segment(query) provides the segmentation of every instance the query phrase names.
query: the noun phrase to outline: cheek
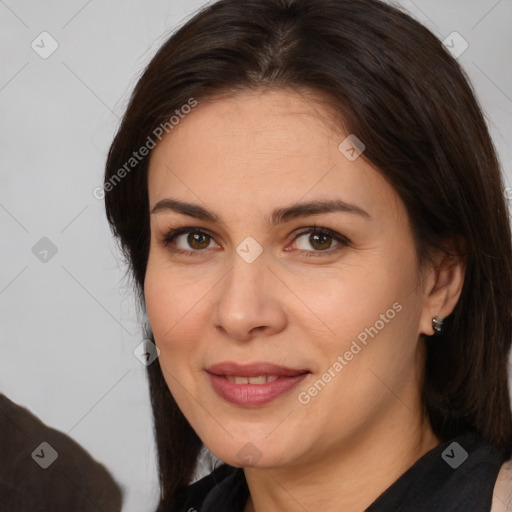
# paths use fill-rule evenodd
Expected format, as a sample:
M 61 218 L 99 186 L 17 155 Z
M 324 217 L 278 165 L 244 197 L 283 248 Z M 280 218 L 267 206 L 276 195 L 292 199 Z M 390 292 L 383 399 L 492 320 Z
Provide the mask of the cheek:
M 148 261 L 144 287 L 146 308 L 147 313 L 156 344 L 160 351 L 159 359 L 164 375 L 173 394 L 176 386 L 169 378 L 170 374 L 189 388 L 194 385 L 195 374 L 202 370 L 202 356 L 207 339 L 204 326 L 208 325 L 207 298 L 209 286 L 209 280 L 194 278 L 187 272 L 180 272 L 166 265 Z
M 149 262 L 145 278 L 144 289 L 145 303 L 149 321 L 157 343 L 161 340 L 162 334 L 172 328 L 174 318 L 175 314 L 175 310 L 169 307 L 175 292 L 169 280 L 162 276 L 160 272 L 153 267 Z
M 177 339 L 173 334 L 182 323 L 187 320 L 187 316 L 193 315 L 199 310 L 195 308 L 203 294 L 200 284 L 192 279 L 186 278 L 157 258 L 149 258 L 145 277 L 144 292 L 147 313 L 156 341 L 163 344 L 170 340 Z
M 174 373 L 182 361 L 191 345 L 183 337 L 183 327 L 187 322 L 187 313 L 190 314 L 192 306 L 189 296 L 190 288 L 184 288 L 176 281 L 176 277 L 148 262 L 144 288 L 146 309 L 148 317 L 157 347 L 160 349 L 160 363 L 162 368 Z
M 159 362 L 165 382 L 182 412 L 188 417 L 194 417 L 194 411 L 190 399 L 190 394 L 195 396 L 197 392 L 196 387 L 195 374 L 190 365 L 198 349 L 197 342 L 200 338 L 196 331 L 199 324 L 194 316 L 199 310 L 192 308 L 198 299 L 194 300 L 194 295 L 188 287 L 184 289 L 176 279 L 173 271 L 174 280 L 167 272 L 148 264 L 145 280 L 145 294 L 146 310 L 156 344 L 160 351 Z
M 348 262 L 338 269 L 322 272 L 316 272 L 313 279 L 295 278 L 290 282 L 294 295 L 290 294 L 289 304 L 296 304 L 296 309 L 291 313 L 294 321 L 299 320 L 302 324 L 301 328 L 314 337 L 327 352 L 348 350 L 352 341 L 359 338 L 362 343 L 373 335 L 392 331 L 399 332 L 407 315 L 400 310 L 414 298 L 415 280 L 412 269 L 398 272 L 397 268 L 410 269 L 406 261 L 401 267 L 383 258 L 373 257 L 362 263 Z
M 350 272 L 346 270 L 336 278 L 317 280 L 308 288 L 304 284 L 298 293 L 308 298 L 308 304 L 317 316 L 309 314 L 308 319 L 314 318 L 314 323 L 303 323 L 301 327 L 310 333 L 309 339 L 316 345 L 315 351 L 320 357 L 320 363 L 316 369 L 320 376 L 325 375 L 330 390 L 324 394 L 330 399 L 350 402 L 352 406 L 372 402 L 372 397 L 380 394 L 375 392 L 385 388 L 379 377 L 392 387 L 407 379 L 413 366 L 416 355 L 417 327 L 421 310 L 421 296 L 415 272 L 414 256 L 411 252 L 411 258 L 404 257 L 400 265 L 396 265 L 396 260 L 382 258 L 367 265 L 351 265 Z M 331 369 L 330 374 L 323 374 Z
M 298 390 L 297 401 L 303 428 L 316 433 L 320 427 L 327 439 L 337 439 L 340 432 L 358 432 L 365 425 L 371 424 L 395 403 L 398 396 L 414 382 L 414 364 L 416 350 L 414 340 L 414 322 L 410 319 L 416 314 L 413 307 L 400 301 L 390 302 L 397 296 L 392 293 L 387 297 L 380 297 L 380 302 L 366 301 L 364 310 L 358 315 L 351 316 L 348 310 L 335 326 L 337 336 L 331 336 L 330 341 L 318 346 L 318 354 L 322 353 L 322 363 L 314 381 Z M 410 403 L 410 394 L 406 391 L 405 403 Z

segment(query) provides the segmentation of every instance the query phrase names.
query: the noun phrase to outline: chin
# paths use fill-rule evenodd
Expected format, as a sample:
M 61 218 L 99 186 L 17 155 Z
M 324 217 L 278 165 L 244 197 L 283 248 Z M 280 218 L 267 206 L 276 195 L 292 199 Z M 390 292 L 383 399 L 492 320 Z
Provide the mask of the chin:
M 211 443 L 204 443 L 212 453 L 218 458 L 229 465 L 237 467 L 253 467 L 263 469 L 277 467 L 287 463 L 290 459 L 291 454 L 282 438 L 276 438 L 273 443 L 267 439 L 256 436 L 236 436 L 220 446 L 217 438 Z

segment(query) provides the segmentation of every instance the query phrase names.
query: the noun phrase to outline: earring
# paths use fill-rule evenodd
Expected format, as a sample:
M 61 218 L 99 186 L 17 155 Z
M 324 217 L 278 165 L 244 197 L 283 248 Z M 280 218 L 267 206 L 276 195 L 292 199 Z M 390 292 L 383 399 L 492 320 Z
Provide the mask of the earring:
M 437 315 L 436 317 L 433 317 L 432 322 L 432 326 L 436 334 L 437 333 L 441 333 L 443 329 L 443 321 L 442 319 L 438 319 Z

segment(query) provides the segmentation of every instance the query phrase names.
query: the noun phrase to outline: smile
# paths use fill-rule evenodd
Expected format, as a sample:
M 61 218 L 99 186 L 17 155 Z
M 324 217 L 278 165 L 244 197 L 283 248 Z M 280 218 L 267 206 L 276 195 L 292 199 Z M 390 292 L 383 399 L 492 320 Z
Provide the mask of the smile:
M 288 392 L 299 384 L 309 374 L 309 370 L 288 368 L 268 363 L 257 363 L 246 365 L 230 362 L 213 365 L 206 370 L 213 388 L 219 397 L 232 404 L 245 407 L 257 407 L 269 403 Z

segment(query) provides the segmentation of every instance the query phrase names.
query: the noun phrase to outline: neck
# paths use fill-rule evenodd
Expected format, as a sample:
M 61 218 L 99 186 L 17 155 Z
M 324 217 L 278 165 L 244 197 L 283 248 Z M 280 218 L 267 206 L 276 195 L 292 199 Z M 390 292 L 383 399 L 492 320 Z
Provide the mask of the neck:
M 364 510 L 422 456 L 441 442 L 433 433 L 429 423 L 418 410 L 412 411 L 395 399 L 395 411 L 387 411 L 386 418 L 382 418 L 382 424 L 373 424 L 371 428 L 361 429 L 328 450 L 291 467 L 261 468 L 245 468 L 244 473 L 251 493 L 244 512 L 288 512 L 300 510 L 321 510 L 325 512 L 360 512 Z

